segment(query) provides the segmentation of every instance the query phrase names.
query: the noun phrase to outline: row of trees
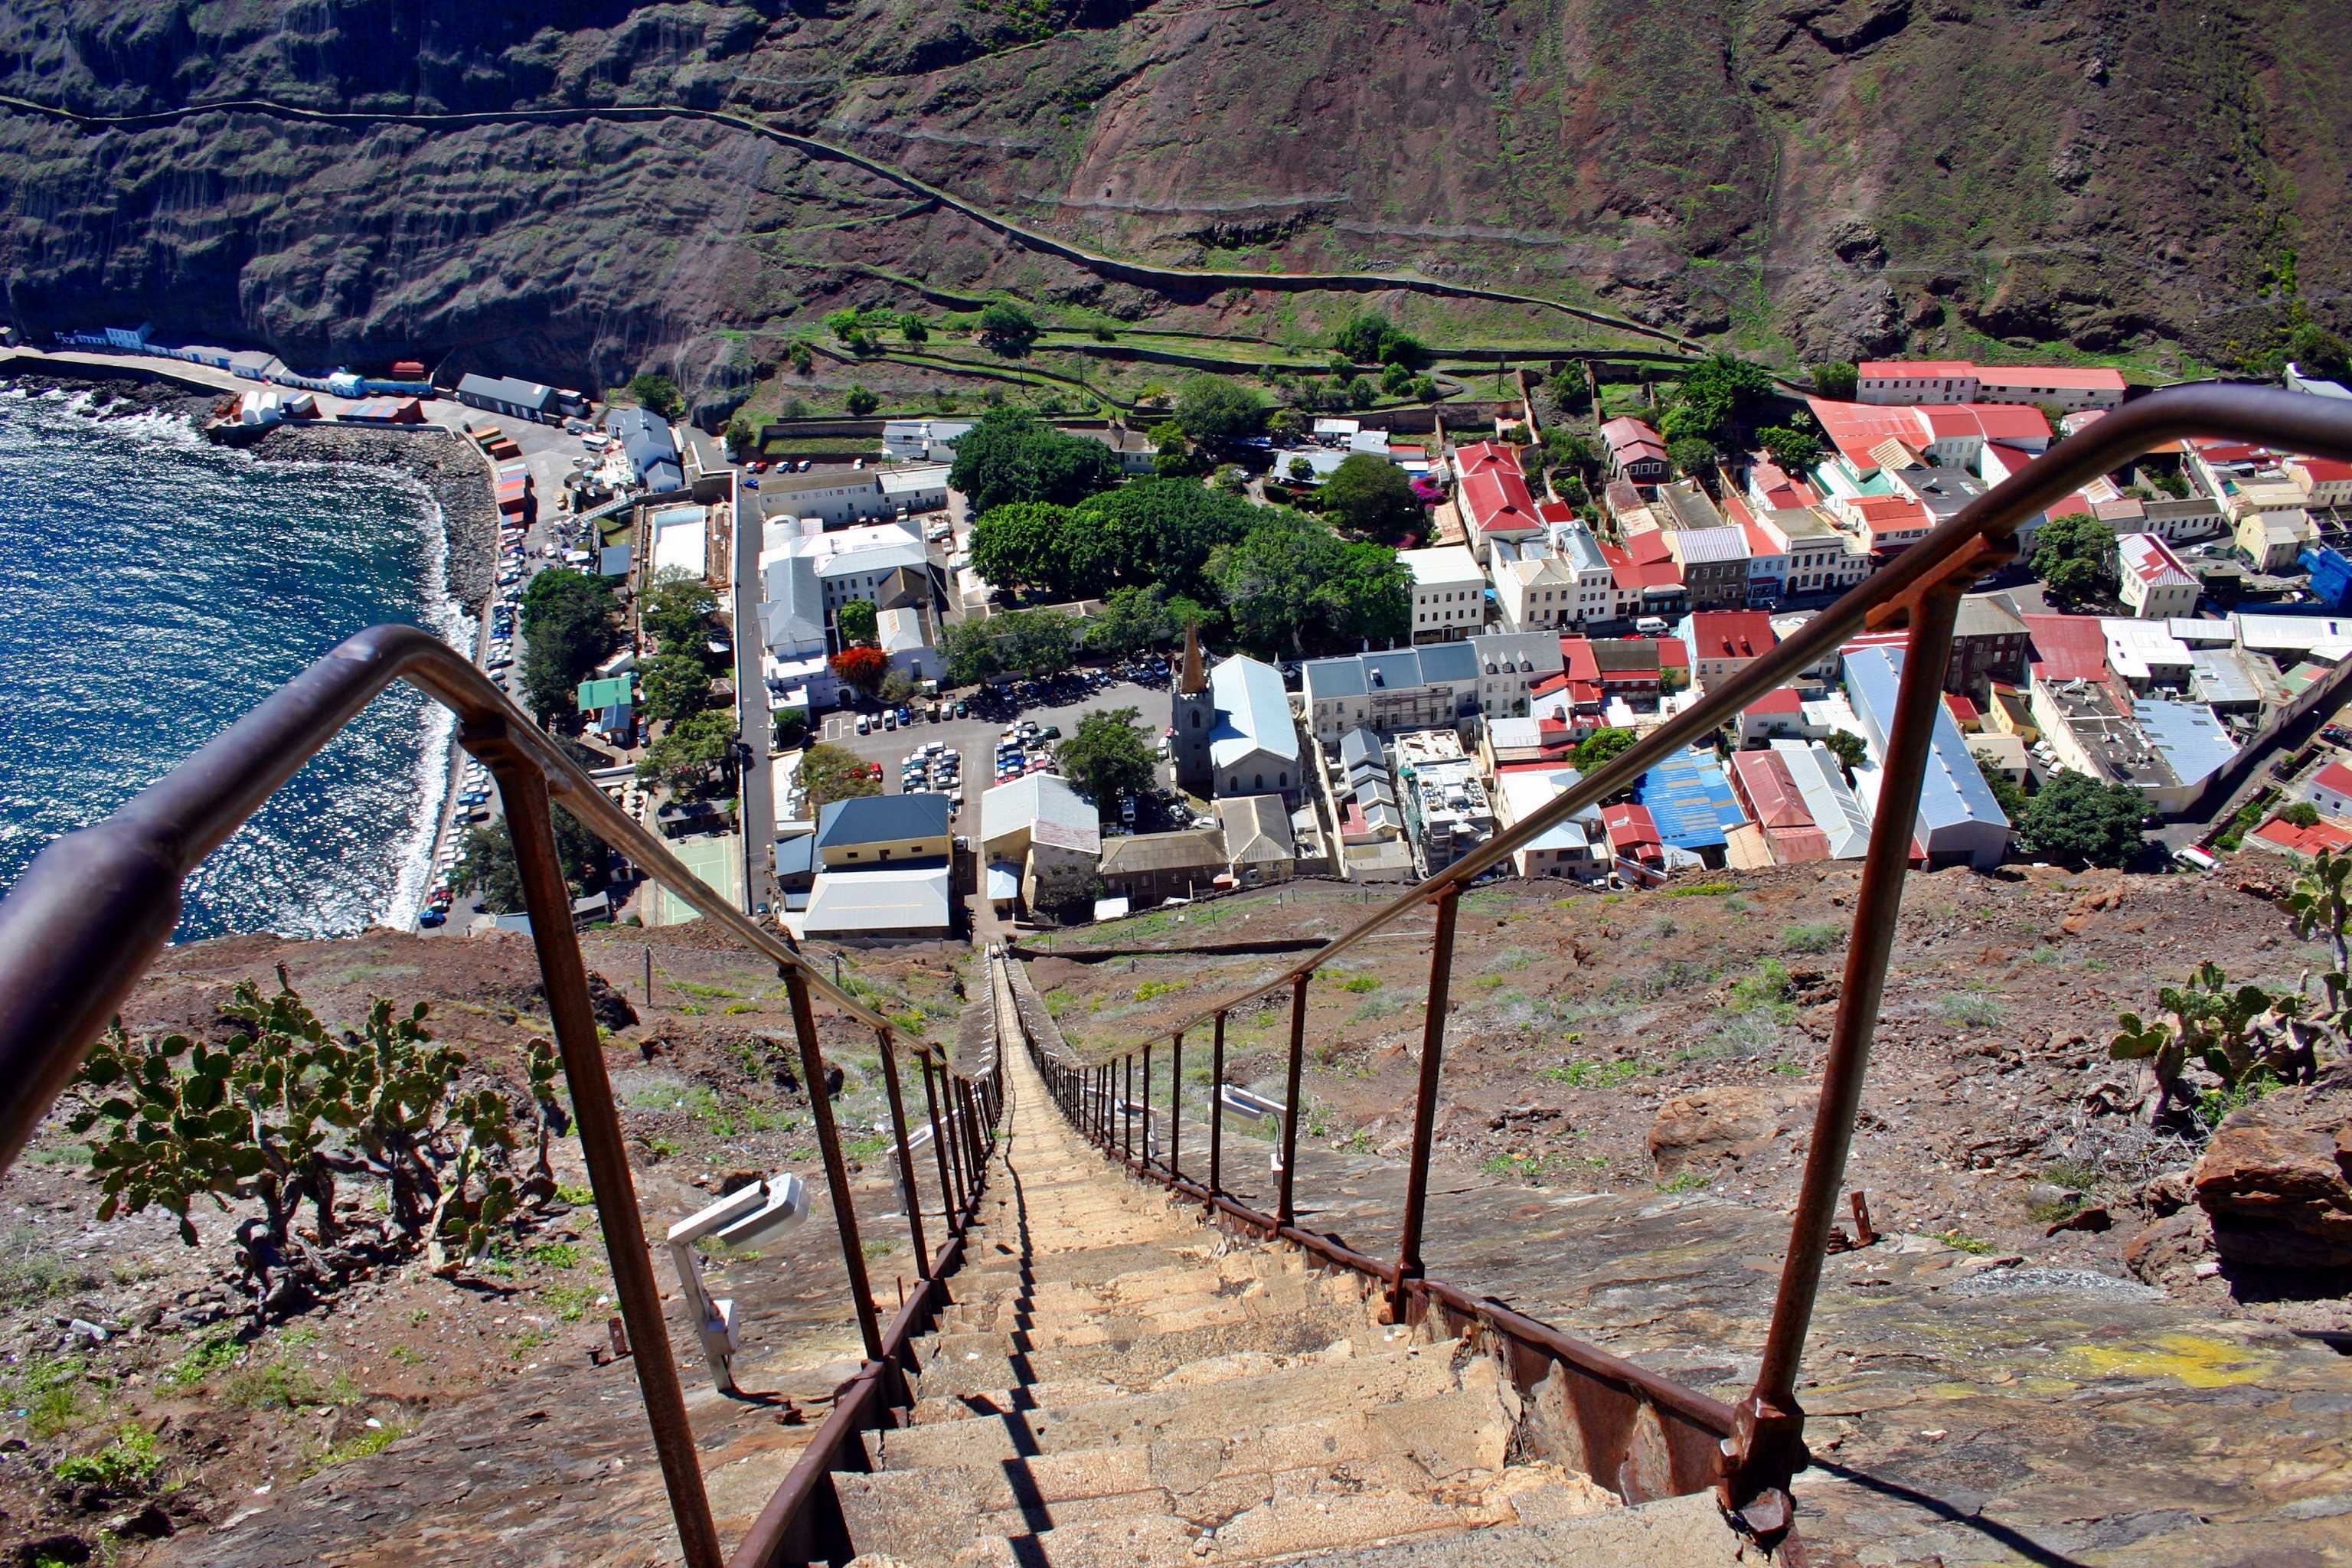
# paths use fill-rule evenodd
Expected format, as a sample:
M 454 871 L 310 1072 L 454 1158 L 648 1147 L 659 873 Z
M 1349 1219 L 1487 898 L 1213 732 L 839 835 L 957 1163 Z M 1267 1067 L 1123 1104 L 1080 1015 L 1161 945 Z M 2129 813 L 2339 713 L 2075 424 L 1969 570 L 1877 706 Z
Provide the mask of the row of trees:
M 618 603 L 609 580 L 558 567 L 537 574 L 524 593 L 520 616 L 524 647 L 521 667 L 525 700 L 541 724 L 568 724 L 576 713 L 576 686 L 614 652 L 617 640 Z

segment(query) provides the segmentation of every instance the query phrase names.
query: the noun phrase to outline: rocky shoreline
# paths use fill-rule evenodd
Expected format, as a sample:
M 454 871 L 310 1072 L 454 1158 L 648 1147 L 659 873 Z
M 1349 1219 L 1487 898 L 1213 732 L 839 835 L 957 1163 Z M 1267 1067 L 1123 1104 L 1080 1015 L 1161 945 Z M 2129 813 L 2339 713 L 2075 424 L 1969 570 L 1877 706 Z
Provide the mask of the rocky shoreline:
M 436 427 L 397 430 L 319 424 L 282 426 L 246 449 L 267 460 L 341 462 L 393 469 L 422 484 L 442 510 L 448 547 L 446 574 L 448 594 L 470 614 L 485 611 L 495 582 L 499 516 L 488 466 L 453 433 Z M 32 388 L 93 392 L 98 396 L 95 417 L 125 417 L 154 411 L 182 416 L 202 426 L 227 395 L 139 367 L 102 367 L 46 363 L 36 367 L 12 363 L 0 369 L 0 378 Z

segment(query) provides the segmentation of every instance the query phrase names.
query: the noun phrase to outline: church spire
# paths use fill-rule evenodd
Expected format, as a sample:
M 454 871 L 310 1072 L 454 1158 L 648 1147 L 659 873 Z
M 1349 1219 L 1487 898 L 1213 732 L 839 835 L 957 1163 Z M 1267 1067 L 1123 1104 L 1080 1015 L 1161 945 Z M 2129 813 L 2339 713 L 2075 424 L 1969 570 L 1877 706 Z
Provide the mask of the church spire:
M 1205 691 L 1205 679 L 1202 666 L 1196 622 L 1187 622 L 1182 666 L 1177 689 L 1180 695 L 1197 696 Z

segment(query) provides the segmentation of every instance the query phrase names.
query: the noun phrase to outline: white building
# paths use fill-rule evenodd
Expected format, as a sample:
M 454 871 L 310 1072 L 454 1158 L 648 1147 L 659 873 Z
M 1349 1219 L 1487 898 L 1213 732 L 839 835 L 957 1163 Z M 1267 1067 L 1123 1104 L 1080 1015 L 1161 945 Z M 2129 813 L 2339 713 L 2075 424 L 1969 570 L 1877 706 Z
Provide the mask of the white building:
M 1923 781 L 1914 835 L 1915 843 L 1930 865 L 1969 864 L 1983 870 L 2000 865 L 2007 851 L 2011 826 L 1993 796 L 1948 706 L 1937 704 L 1930 754 Z M 1850 648 L 1844 658 L 1845 686 L 1870 751 L 1874 765 L 1858 773 L 1858 784 L 1875 807 L 1879 772 L 1894 718 L 1905 651 L 1882 644 Z
M 1522 879 L 1549 876 L 1589 879 L 1605 876 L 1612 860 L 1607 831 L 1598 805 L 1587 806 L 1512 852 L 1515 869 Z M 1572 767 L 1546 770 L 1525 769 L 1503 773 L 1497 780 L 1500 821 L 1512 826 L 1551 805 L 1562 793 L 1580 781 L 1580 773 Z
M 2119 372 L 2101 367 L 2061 367 L 1980 366 L 1968 361 L 1873 361 L 1857 365 L 1857 402 L 1874 405 L 1985 404 L 2051 405 L 2064 411 L 2120 406 L 2126 384 Z
M 1522 541 L 1496 540 L 1493 544 L 1494 588 L 1503 632 L 1569 631 L 1612 624 L 1634 614 L 1614 572 L 1589 526 L 1580 521 L 1549 525 L 1543 536 Z
M 1487 579 L 1469 550 L 1459 544 L 1398 552 L 1398 559 L 1412 574 L 1412 640 L 1416 643 L 1455 641 L 1484 630 Z
M 1310 730 L 1324 746 L 1333 746 L 1347 731 L 1364 724 L 1385 735 L 1410 729 L 1449 728 L 1475 715 L 1525 716 L 1533 687 L 1564 668 L 1559 637 L 1554 631 L 1487 634 L 1452 643 L 1309 661 L 1305 667 L 1302 683 Z
M 815 519 L 830 529 L 891 517 L 896 505 L 885 495 L 879 469 L 850 470 L 829 469 L 791 474 L 772 472 L 745 484 L 757 484 L 761 513 L 766 518 Z
M 949 465 L 933 463 L 884 468 L 878 471 L 877 482 L 883 497 L 894 515 L 942 510 L 947 507 Z
M 2200 596 L 2200 584 L 2182 561 L 2161 538 L 2153 533 L 2135 532 L 2116 536 L 2121 601 L 2136 618 L 2151 619 L 2192 616 Z
M 1215 719 L 1208 746 L 1213 794 L 1219 797 L 1255 795 L 1280 795 L 1286 805 L 1296 805 L 1307 790 L 1300 741 L 1279 669 L 1243 655 L 1225 659 L 1208 673 L 1208 689 Z
M 973 426 L 975 420 L 886 420 L 883 432 L 883 446 L 887 456 L 902 461 L 948 462 L 951 459 L 954 442 Z

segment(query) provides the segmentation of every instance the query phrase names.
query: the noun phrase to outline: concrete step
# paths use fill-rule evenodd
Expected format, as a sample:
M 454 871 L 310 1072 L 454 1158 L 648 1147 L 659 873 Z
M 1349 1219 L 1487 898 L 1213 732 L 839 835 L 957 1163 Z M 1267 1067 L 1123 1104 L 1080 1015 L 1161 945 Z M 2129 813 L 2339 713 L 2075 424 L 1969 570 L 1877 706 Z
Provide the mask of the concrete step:
M 1102 1377 L 1127 1388 L 1145 1388 L 1192 1363 L 1245 1352 L 1292 1357 L 1326 1349 L 1339 1341 L 1375 1343 L 1381 1331 L 1362 1306 L 1312 1308 L 1292 1315 L 1142 1335 L 1131 1341 L 1035 1350 L 1018 1343 L 1018 1336 L 971 1333 L 918 1341 L 919 1392 L 927 1398 L 981 1394 L 1069 1378 Z
M 1443 1538 L 1426 1538 L 1335 1552 L 1311 1560 L 1328 1568 L 1752 1568 L 1763 1559 L 1724 1520 L 1711 1495 L 1701 1493 L 1631 1507 L 1621 1507 L 1580 1517 L 1491 1528 Z
M 950 1468 L 1111 1446 L 1202 1436 L 1218 1442 L 1221 1455 L 1250 1441 L 1244 1435 L 1324 1419 L 1362 1422 L 1402 1400 L 1423 1409 L 1448 1396 L 1483 1397 L 1499 1412 L 1492 1363 L 1477 1359 L 1457 1373 L 1453 1364 L 1454 1342 L 1353 1356 L 1198 1388 L 1180 1386 L 1091 1403 L 869 1433 L 865 1439 L 875 1468 Z
M 1616 1508 L 1616 1500 L 1567 1473 L 1530 1466 L 1434 1498 L 1328 1481 L 1307 1470 L 1277 1477 L 1236 1510 L 1203 1516 L 1178 1510 L 1150 1511 L 1153 1489 L 1108 1493 L 1066 1505 L 1040 1504 L 951 1519 L 946 1507 L 933 1509 L 924 1524 L 880 1528 L 859 1516 L 880 1499 L 865 1499 L 852 1509 L 852 1539 L 876 1560 L 910 1564 L 943 1562 L 969 1568 L 1187 1568 L 1195 1564 L 1243 1564 L 1328 1560 L 1327 1553 L 1388 1549 L 1401 1542 L 1458 1549 L 1489 1532 L 1560 1529 Z M 1413 1560 L 1433 1564 L 1470 1560 L 1434 1555 Z M 902 1521 L 919 1510 L 899 1505 L 889 1517 Z M 1601 1568 L 1608 1557 L 1580 1559 Z M 1105 1470 L 1106 1483 L 1122 1479 Z
M 1255 1351 L 1238 1352 L 1190 1363 L 1149 1384 L 1130 1389 L 1098 1373 L 984 1391 L 919 1398 L 912 1411 L 910 1425 L 1095 1402 L 1130 1393 L 1160 1392 L 1264 1376 L 1296 1366 L 1339 1361 L 1357 1353 L 1400 1347 L 1410 1340 L 1410 1330 L 1392 1327 L 1372 1330 L 1361 1343 L 1344 1340 L 1324 1349 L 1297 1355 L 1275 1355 Z
M 1317 1304 L 1345 1305 L 1360 1303 L 1361 1289 L 1352 1280 L 1297 1275 L 1267 1280 L 1242 1279 L 1217 1282 L 1217 1289 L 1167 1295 L 1139 1302 L 1032 1304 L 1016 1299 L 990 1307 L 957 1307 L 943 1314 L 940 1331 L 950 1334 L 1024 1332 L 1032 1349 L 1080 1345 L 1195 1327 L 1239 1323 L 1270 1315 L 1291 1313 Z

